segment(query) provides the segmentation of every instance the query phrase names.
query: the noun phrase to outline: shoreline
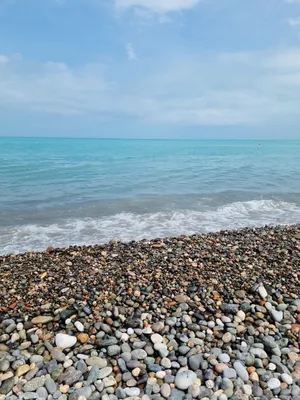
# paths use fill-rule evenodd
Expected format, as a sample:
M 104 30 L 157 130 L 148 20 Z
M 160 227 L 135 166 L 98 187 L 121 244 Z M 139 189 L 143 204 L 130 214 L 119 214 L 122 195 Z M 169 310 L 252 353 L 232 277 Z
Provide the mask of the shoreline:
M 300 225 L 271 227 L 247 228 L 231 231 L 126 243 L 116 242 L 94 246 L 74 246 L 64 249 L 48 249 L 44 252 L 30 252 L 16 255 L 0 256 L 0 382 L 0 399 L 36 398 L 67 400 L 114 400 L 127 398 L 148 400 L 237 399 L 263 399 L 300 400 Z

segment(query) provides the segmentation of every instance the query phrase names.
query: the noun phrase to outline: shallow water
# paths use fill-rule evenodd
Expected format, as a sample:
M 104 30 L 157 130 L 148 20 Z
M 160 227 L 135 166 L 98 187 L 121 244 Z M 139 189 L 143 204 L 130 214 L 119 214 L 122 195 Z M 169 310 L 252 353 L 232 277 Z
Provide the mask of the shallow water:
M 247 226 L 252 226 L 300 223 L 300 141 L 250 141 L 128 140 L 74 139 L 0 138 L 0 254 L 30 250 L 42 250 L 49 246 L 66 246 L 72 244 L 92 244 L 104 242 L 114 238 L 128 240 L 204 232 Z

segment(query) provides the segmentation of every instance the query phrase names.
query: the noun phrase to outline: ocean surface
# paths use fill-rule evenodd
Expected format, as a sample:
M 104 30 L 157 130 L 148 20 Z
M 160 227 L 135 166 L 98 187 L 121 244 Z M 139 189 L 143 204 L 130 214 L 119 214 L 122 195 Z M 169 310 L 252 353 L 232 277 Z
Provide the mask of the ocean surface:
M 77 244 L 96 244 L 118 238 L 124 241 L 207 232 L 240 227 L 300 223 L 300 141 L 261 141 L 142 140 L 63 139 L 48 138 L 0 138 L 0 255 L 31 250 L 43 250 L 49 246 L 60 247 Z

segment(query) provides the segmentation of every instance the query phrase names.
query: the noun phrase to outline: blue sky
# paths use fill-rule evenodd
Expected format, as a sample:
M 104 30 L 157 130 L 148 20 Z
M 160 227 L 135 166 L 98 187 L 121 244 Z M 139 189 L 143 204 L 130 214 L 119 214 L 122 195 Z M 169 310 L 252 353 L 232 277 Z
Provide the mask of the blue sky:
M 300 0 L 0 0 L 0 135 L 49 136 L 227 138 L 300 138 Z

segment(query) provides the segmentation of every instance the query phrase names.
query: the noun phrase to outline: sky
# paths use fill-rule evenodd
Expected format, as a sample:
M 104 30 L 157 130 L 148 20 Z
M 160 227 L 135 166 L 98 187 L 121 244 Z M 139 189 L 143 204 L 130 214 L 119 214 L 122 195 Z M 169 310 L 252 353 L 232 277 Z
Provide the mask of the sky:
M 0 136 L 58 136 L 154 138 L 215 138 L 300 139 L 300 0 L 0 0 Z

